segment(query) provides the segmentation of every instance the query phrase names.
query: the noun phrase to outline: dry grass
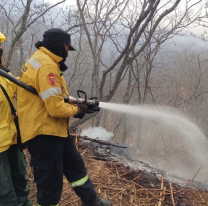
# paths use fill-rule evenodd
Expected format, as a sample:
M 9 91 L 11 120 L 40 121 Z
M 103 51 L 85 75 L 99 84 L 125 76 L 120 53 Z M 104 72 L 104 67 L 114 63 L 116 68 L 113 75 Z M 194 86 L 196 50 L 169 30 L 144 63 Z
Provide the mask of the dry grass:
M 101 198 L 107 198 L 111 200 L 113 206 L 164 206 L 168 205 L 183 206 L 202 206 L 208 205 L 208 192 L 201 190 L 194 190 L 186 188 L 182 188 L 178 186 L 165 181 L 153 175 L 144 173 L 143 171 L 134 172 L 130 168 L 126 167 L 122 164 L 114 161 L 99 161 L 89 157 L 93 154 L 88 150 L 86 151 L 79 151 L 81 152 L 88 170 L 88 174 L 94 185 L 97 192 Z M 70 185 L 66 179 L 64 179 L 64 186 L 60 203 L 61 206 L 76 206 L 80 205 L 80 200 L 73 191 L 70 186 Z M 29 183 L 30 189 L 30 197 L 33 201 L 33 205 L 37 205 L 36 202 L 36 188 L 34 183 L 32 182 L 33 178 L 32 172 L 30 168 L 28 168 Z

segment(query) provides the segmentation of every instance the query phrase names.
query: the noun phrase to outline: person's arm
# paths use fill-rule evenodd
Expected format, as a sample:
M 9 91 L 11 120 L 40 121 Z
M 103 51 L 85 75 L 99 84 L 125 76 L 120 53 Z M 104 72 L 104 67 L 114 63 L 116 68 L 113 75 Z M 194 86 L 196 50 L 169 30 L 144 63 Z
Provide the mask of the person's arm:
M 60 118 L 66 118 L 72 116 L 73 116 L 78 113 L 78 108 L 76 105 L 65 103 L 62 94 L 61 83 L 61 79 L 60 74 L 56 67 L 52 65 L 46 65 L 38 69 L 35 82 L 35 86 L 38 93 L 40 97 L 43 101 L 46 108 L 50 116 Z

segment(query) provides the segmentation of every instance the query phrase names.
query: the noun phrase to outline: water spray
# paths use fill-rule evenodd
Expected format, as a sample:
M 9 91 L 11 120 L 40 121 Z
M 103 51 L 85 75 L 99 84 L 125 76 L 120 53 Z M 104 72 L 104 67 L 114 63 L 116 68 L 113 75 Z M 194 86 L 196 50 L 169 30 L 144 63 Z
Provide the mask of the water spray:
M 205 135 L 199 127 L 187 117 L 183 114 L 173 108 L 169 107 L 156 106 L 146 105 L 130 105 L 101 102 L 100 102 L 99 106 L 104 109 L 126 114 L 131 115 L 128 123 L 140 130 L 140 136 L 134 132 L 136 138 L 142 137 L 142 140 L 145 145 L 141 145 L 140 151 L 143 156 L 138 158 L 141 160 L 146 161 L 160 168 L 183 177 L 187 178 L 191 178 L 193 174 L 199 167 L 203 166 L 197 178 L 199 181 L 208 183 L 207 178 L 208 166 L 207 162 L 208 150 L 207 151 L 208 146 L 207 139 Z M 169 144 L 172 137 L 177 138 L 175 147 L 170 145 L 166 148 L 165 144 L 163 145 L 165 153 L 158 153 L 157 156 L 152 156 L 152 161 L 149 161 L 149 156 L 144 156 L 144 152 L 141 148 L 144 146 L 144 148 L 153 143 L 159 143 L 155 146 L 160 146 L 163 142 L 163 138 L 169 138 L 167 144 Z M 188 170 L 189 165 L 185 164 L 188 162 L 182 162 L 186 159 L 177 159 L 177 154 L 183 154 L 183 151 L 190 159 L 189 163 L 192 163 L 193 168 Z M 138 128 L 139 121 L 135 120 L 133 116 L 142 118 L 142 127 Z M 168 136 L 159 136 L 164 133 L 162 132 L 167 133 Z M 162 151 L 161 149 L 155 148 L 155 151 Z M 129 121 L 133 118 L 133 122 Z M 173 147 L 173 150 L 168 150 Z M 154 160 L 158 157 L 157 161 Z

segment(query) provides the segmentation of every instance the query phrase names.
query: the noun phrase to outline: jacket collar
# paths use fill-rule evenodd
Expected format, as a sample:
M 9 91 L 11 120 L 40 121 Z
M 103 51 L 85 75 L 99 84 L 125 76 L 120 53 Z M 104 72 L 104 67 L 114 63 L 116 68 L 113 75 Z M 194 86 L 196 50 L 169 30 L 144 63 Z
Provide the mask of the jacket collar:
M 63 58 L 59 56 L 58 56 L 51 52 L 49 50 L 44 47 L 40 47 L 39 50 L 45 53 L 49 56 L 58 64 Z

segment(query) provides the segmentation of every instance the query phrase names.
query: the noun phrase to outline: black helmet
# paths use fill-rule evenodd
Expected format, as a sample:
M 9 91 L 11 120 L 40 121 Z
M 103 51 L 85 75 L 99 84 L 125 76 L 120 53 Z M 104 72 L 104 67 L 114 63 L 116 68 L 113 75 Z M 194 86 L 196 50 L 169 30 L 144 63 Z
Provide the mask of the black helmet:
M 69 50 L 77 50 L 72 46 L 71 45 L 71 35 L 61 29 L 57 28 L 52 28 L 54 29 L 50 29 L 44 32 L 43 36 L 44 38 L 44 40 L 51 40 L 60 41 L 65 43 L 69 46 Z

